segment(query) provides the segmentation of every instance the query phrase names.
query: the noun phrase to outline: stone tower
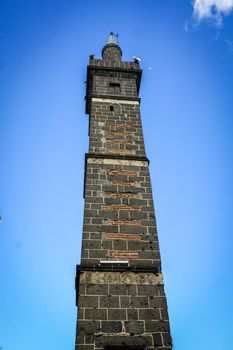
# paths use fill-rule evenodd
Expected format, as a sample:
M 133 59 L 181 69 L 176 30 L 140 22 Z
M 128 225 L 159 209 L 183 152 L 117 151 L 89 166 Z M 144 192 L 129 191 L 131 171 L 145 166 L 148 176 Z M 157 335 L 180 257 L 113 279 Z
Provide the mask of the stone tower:
M 111 32 L 107 45 L 102 50 L 102 59 L 95 59 L 92 54 L 87 69 L 86 112 L 89 116 L 89 153 L 86 154 L 84 191 L 85 203 L 81 263 L 77 268 L 76 284 L 78 313 L 76 343 L 75 349 L 79 350 L 164 349 L 172 349 L 166 300 L 161 269 L 161 264 L 149 171 L 149 163 L 145 152 L 140 112 L 140 98 L 138 97 L 142 72 L 137 59 L 132 62 L 122 61 L 122 50 L 118 45 L 116 36 Z

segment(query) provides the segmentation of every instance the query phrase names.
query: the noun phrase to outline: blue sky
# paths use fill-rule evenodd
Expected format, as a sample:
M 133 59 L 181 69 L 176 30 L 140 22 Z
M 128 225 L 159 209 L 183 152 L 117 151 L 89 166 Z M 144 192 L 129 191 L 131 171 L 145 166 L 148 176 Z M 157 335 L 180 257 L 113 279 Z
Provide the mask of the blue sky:
M 61 350 L 74 348 L 76 314 L 74 285 L 75 265 L 79 263 L 83 212 L 83 182 L 84 154 L 88 148 L 87 123 L 84 106 L 86 71 L 89 54 L 95 53 L 98 58 L 110 31 L 118 32 L 124 60 L 132 60 L 133 54 L 142 58 L 143 75 L 140 94 L 142 99 L 141 108 L 147 154 L 151 162 L 150 166 L 169 309 L 175 350 L 208 350 L 230 349 L 233 331 L 232 224 L 233 194 L 232 174 L 233 168 L 233 101 L 232 96 L 233 74 L 233 4 L 231 0 L 169 0 L 125 1 L 31 0 L 19 1 L 1 1 L 0 8 L 1 33 L 0 38 L 1 109 L 0 120 L 0 212 L 3 220 L 0 226 L 0 305 L 0 347 L 4 350 Z

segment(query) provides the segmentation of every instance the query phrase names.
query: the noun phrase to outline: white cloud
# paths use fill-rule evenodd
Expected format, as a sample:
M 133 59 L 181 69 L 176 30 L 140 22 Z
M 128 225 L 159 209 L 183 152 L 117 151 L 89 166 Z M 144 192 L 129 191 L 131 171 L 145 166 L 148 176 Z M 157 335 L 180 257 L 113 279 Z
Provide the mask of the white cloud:
M 189 29 L 189 25 L 187 20 L 186 20 L 183 26 L 184 30 L 187 32 Z
M 217 26 L 221 26 L 222 25 L 222 21 L 223 15 L 228 15 L 232 10 L 233 12 L 233 0 L 194 0 L 193 6 L 194 8 L 194 17 L 199 21 L 203 19 L 209 19 L 214 21 L 214 22 Z
M 229 40 L 226 39 L 225 42 L 231 52 L 233 52 L 233 42 Z

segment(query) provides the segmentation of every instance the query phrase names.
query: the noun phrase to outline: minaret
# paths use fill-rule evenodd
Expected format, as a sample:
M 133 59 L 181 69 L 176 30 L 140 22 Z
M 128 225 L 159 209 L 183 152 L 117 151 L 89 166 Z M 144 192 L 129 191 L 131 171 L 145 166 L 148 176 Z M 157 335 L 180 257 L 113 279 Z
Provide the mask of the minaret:
M 96 59 L 91 55 L 87 71 L 86 112 L 89 116 L 89 151 L 85 158 L 85 169 L 84 192 L 85 202 L 81 262 L 77 267 L 76 286 L 78 312 L 76 341 L 75 350 L 81 350 L 162 349 L 172 349 L 166 299 L 164 288 L 156 224 L 149 171 L 149 162 L 145 152 L 140 112 L 140 100 L 138 96 L 142 71 L 137 60 L 133 62 L 122 61 L 122 51 L 118 44 L 116 36 L 111 32 L 107 43 L 102 50 L 102 59 Z

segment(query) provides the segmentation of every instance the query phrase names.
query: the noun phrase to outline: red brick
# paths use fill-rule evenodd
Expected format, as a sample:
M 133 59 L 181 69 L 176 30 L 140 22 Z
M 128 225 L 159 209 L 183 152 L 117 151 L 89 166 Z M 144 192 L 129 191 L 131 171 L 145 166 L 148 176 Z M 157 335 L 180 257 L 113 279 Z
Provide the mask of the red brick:
M 114 186 L 135 186 L 135 182 L 129 181 L 113 181 L 110 183 Z
M 139 198 L 139 195 L 138 194 L 130 193 L 118 193 L 114 192 L 112 193 L 107 193 L 105 196 L 105 198 Z
M 117 225 L 134 226 L 140 226 L 141 224 L 141 220 L 135 220 L 119 219 L 118 220 L 108 219 L 107 221 L 108 226 L 109 225 Z
M 125 240 L 123 241 L 130 240 L 141 240 L 141 235 L 139 234 L 130 234 L 114 233 L 107 233 L 109 234 L 105 234 L 105 236 L 104 236 L 106 240 Z
M 105 125 L 107 128 L 117 128 L 128 127 L 135 128 L 135 125 L 131 123 L 127 122 L 128 123 L 114 123 L 106 122 Z
M 137 259 L 138 257 L 138 253 L 137 251 L 121 250 L 108 250 L 107 255 L 109 258 L 118 259 L 126 259 L 128 260 L 133 259 Z
M 137 172 L 136 171 L 122 170 L 109 170 L 108 173 L 110 175 L 115 175 L 113 174 L 120 175 L 124 175 L 133 176 L 137 176 Z
M 119 154 L 133 154 L 134 152 L 135 151 L 129 150 L 120 150 L 108 148 L 106 148 L 106 151 L 110 153 Z
M 107 135 L 122 136 L 129 136 L 133 135 L 133 132 L 129 131 L 109 131 L 108 130 Z
M 112 204 L 110 205 L 102 205 L 101 209 L 104 210 L 108 211 L 123 210 L 136 211 L 140 211 L 141 209 L 141 207 L 139 206 L 133 206 L 122 204 Z
M 107 142 L 112 143 L 116 143 L 127 144 L 131 144 L 134 143 L 130 140 L 115 139 L 110 138 L 106 138 Z

